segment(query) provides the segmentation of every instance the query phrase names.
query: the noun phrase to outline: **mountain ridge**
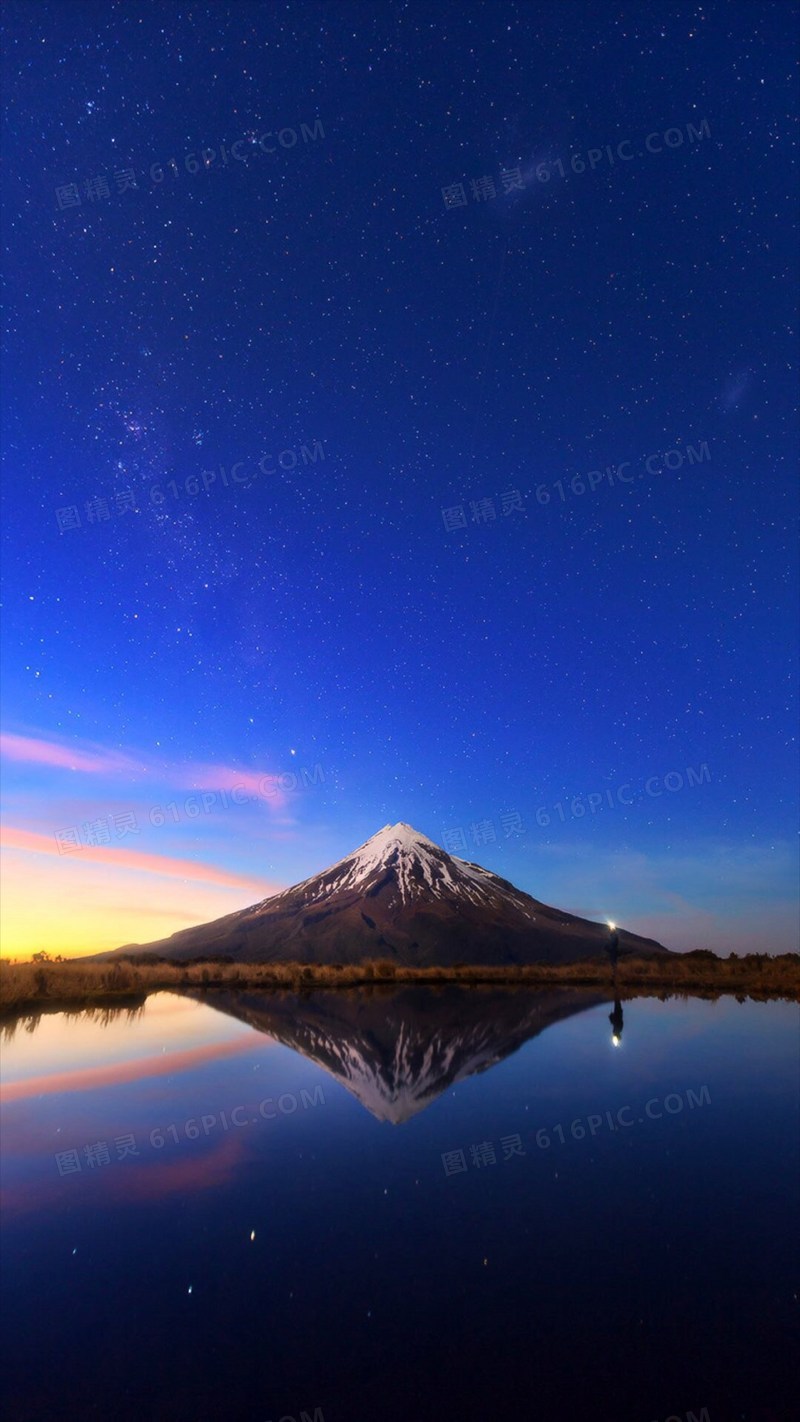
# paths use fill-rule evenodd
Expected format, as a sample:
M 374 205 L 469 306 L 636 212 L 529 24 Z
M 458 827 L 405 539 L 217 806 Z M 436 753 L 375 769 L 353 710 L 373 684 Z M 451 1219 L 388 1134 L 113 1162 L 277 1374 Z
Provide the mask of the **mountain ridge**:
M 526 963 L 563 963 L 597 956 L 608 946 L 609 928 L 546 905 L 480 865 L 454 857 L 404 821 L 384 826 L 357 848 L 326 869 L 243 910 L 144 945 L 131 944 L 96 957 L 143 955 L 179 960 L 224 956 L 240 962 L 356 963 L 376 956 L 404 966 L 496 965 Z M 619 948 L 646 956 L 669 952 L 658 942 L 619 930 Z

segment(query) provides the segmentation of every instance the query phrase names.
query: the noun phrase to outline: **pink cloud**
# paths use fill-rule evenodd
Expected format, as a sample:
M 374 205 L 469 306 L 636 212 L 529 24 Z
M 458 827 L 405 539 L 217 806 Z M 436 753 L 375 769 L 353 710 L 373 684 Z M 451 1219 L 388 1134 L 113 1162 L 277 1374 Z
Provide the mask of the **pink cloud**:
M 272 809 L 283 809 L 289 800 L 286 791 L 277 784 L 281 776 L 274 773 L 261 773 L 239 770 L 223 765 L 200 763 L 188 763 L 169 767 L 168 775 L 171 781 L 182 788 L 216 790 L 240 789 L 254 798 L 265 799 Z
M 45 1208 L 69 1203 L 71 1194 L 81 1187 L 95 1192 L 94 1198 L 121 1202 L 158 1200 L 170 1194 L 185 1196 L 197 1190 L 218 1188 L 234 1178 L 247 1152 L 247 1134 L 243 1131 L 235 1135 L 226 1134 L 197 1154 L 183 1154 L 170 1160 L 157 1156 L 141 1160 L 127 1160 L 115 1170 L 93 1172 L 87 1177 L 62 1179 L 56 1176 L 55 1160 L 47 1159 L 48 1177 L 26 1178 L 20 1185 L 5 1186 L 0 1192 L 0 1206 L 7 1217 L 40 1214 Z
M 210 1149 L 205 1149 L 198 1155 L 179 1156 L 171 1160 L 159 1159 L 155 1167 L 148 1163 L 141 1165 L 135 1161 L 135 1167 L 126 1177 L 120 1173 L 114 1180 L 119 1198 L 125 1200 L 159 1200 L 170 1194 L 177 1194 L 183 1197 L 198 1190 L 219 1188 L 235 1177 L 247 1153 L 247 1137 L 242 1134 L 237 1136 L 223 1135 Z
M 109 751 L 102 748 L 90 749 L 77 749 L 36 738 L 20 736 L 3 732 L 0 736 L 0 753 L 9 759 L 19 762 L 40 764 L 90 774 L 122 774 L 130 776 L 146 770 L 144 765 L 119 752 Z
M 280 891 L 283 886 L 265 886 L 263 881 L 252 879 L 194 861 L 114 847 L 96 846 L 73 851 L 73 856 L 81 862 L 94 861 L 116 868 L 147 872 L 167 877 L 194 880 L 227 887 L 248 889 L 262 898 Z M 0 832 L 0 842 L 5 848 L 69 858 L 69 853 L 62 855 L 53 838 L 12 826 L 4 826 Z
M 277 784 L 285 772 L 261 772 L 239 769 L 223 764 L 195 762 L 178 763 L 158 762 L 147 756 L 139 754 L 130 755 L 87 743 L 82 746 L 61 744 L 38 737 L 3 733 L 0 737 L 0 754 L 15 762 L 41 765 L 83 774 L 122 777 L 127 780 L 144 778 L 166 782 L 180 788 L 230 791 L 238 787 L 253 798 L 264 800 L 272 810 L 283 810 L 289 801 L 288 788 Z
M 0 1100 L 6 1103 L 36 1096 L 97 1089 L 150 1077 L 162 1076 L 193 1069 L 210 1061 L 253 1051 L 253 1040 L 250 1036 L 232 1041 L 211 1044 L 159 1054 L 104 1066 L 82 1068 L 65 1072 L 51 1073 L 5 1083 L 0 1088 Z

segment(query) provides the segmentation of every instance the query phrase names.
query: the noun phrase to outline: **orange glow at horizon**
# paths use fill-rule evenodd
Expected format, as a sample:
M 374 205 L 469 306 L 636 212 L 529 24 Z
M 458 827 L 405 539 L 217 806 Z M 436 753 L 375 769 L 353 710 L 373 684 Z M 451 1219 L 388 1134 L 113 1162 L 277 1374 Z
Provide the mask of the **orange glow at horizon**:
M 152 942 L 187 927 L 211 921 L 246 907 L 286 887 L 246 878 L 186 860 L 129 851 L 94 849 L 62 857 L 48 838 L 17 830 L 14 844 L 11 831 L 6 831 L 0 901 L 0 958 L 28 959 L 39 950 L 71 959 L 129 944 Z

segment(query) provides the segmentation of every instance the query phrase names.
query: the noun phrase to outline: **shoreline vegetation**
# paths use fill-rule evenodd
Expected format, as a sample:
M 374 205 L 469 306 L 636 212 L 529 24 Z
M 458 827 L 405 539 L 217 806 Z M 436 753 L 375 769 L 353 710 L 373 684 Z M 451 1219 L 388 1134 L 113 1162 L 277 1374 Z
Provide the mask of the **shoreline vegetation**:
M 447 967 L 406 967 L 387 960 L 367 960 L 357 964 L 245 963 L 208 959 L 183 962 L 121 959 L 100 961 L 80 960 L 53 961 L 44 954 L 25 964 L 0 960 L 0 1018 L 31 1011 L 70 1009 L 99 1005 L 139 1005 L 154 991 L 226 988 L 267 991 L 301 991 L 418 985 L 447 985 L 515 987 L 604 987 L 623 996 L 636 990 L 744 995 L 762 999 L 777 997 L 800 1000 L 800 954 L 752 954 L 722 958 L 701 950 L 668 957 L 621 957 L 615 969 L 606 956 L 577 963 L 492 966 L 458 964 Z

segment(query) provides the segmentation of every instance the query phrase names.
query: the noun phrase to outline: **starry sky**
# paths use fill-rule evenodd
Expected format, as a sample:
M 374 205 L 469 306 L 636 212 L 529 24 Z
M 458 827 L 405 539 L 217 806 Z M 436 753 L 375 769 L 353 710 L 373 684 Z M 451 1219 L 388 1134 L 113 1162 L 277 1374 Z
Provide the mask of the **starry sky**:
M 9 3 L 4 11 L 6 322 L 3 359 L 5 953 L 82 952 L 147 940 L 246 905 L 335 861 L 386 823 L 402 820 L 549 903 L 657 936 L 670 947 L 786 951 L 796 946 L 797 502 L 793 294 L 797 95 L 789 39 L 798 17 L 793 3 L 627 3 L 416 0 L 412 3 Z

